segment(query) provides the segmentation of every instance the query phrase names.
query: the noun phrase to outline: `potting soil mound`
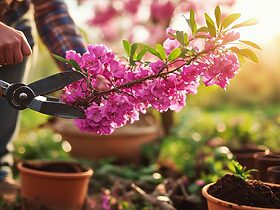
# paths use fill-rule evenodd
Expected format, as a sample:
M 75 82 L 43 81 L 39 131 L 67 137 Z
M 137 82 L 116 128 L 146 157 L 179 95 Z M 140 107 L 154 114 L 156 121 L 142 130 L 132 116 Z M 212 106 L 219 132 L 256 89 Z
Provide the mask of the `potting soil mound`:
M 233 175 L 228 174 L 221 178 L 214 184 L 209 187 L 208 192 L 211 195 L 222 200 L 240 205 L 250 206 L 255 207 L 280 209 L 280 187 L 271 187 L 267 185 L 262 182 L 254 180 L 244 181 L 244 180 Z
M 73 173 L 84 172 L 88 170 L 81 165 L 82 164 L 76 163 L 58 162 L 42 162 L 44 163 L 38 162 L 27 162 L 23 163 L 23 166 L 30 169 L 42 171 L 51 172 L 69 173 Z

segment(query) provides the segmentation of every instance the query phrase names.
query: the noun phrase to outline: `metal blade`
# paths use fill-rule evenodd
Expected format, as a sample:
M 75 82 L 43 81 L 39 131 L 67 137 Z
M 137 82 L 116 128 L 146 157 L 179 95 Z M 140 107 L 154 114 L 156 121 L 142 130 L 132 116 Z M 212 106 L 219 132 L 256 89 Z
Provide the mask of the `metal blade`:
M 43 95 L 51 93 L 61 89 L 70 84 L 83 78 L 84 78 L 83 74 L 79 72 L 71 70 L 67 71 L 65 71 L 42 79 L 34 82 L 28 85 L 33 91 L 35 94 L 35 96 Z
M 39 96 L 35 98 L 34 98 L 28 106 L 28 108 L 39 112 L 45 114 L 59 117 L 63 118 L 74 119 L 81 119 L 85 117 L 84 113 L 83 111 L 79 109 L 63 103 L 62 102 L 54 101 L 48 101 L 46 97 Z
M 5 95 L 7 90 L 10 85 L 10 84 L 5 81 L 4 81 L 0 79 L 0 88 L 2 91 L 3 95 Z

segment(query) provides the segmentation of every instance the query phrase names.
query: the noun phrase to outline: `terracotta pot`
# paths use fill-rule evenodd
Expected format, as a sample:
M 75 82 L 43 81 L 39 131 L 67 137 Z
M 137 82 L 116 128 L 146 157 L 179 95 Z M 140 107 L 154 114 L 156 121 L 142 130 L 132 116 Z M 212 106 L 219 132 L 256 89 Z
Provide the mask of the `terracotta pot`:
M 246 166 L 247 169 L 252 169 L 255 167 L 254 162 L 254 154 L 260 152 L 264 152 L 267 154 L 269 153 L 269 149 L 267 147 L 263 146 L 244 146 L 246 147 L 238 148 L 230 148 L 231 153 L 235 156 L 237 161 L 243 166 Z
M 266 154 L 262 152 L 254 154 L 255 169 L 257 169 L 258 170 L 257 175 L 257 179 L 264 182 L 269 182 L 269 179 L 267 174 L 267 170 L 269 167 L 276 166 L 280 166 L 280 155 L 278 154 L 272 153 Z
M 136 124 L 129 124 L 121 128 L 117 129 L 110 135 L 99 135 L 91 133 L 85 132 L 80 132 L 74 124 L 72 120 L 61 119 L 57 119 L 56 122 L 51 125 L 54 131 L 62 135 L 62 138 L 70 143 L 71 147 L 70 153 L 75 157 L 88 159 L 92 160 L 96 160 L 104 158 L 113 157 L 120 162 L 138 162 L 141 158 L 141 152 L 143 145 L 153 141 L 160 136 L 160 130 L 158 124 L 153 120 L 145 125 L 134 123 Z
M 21 184 L 21 191 L 22 197 L 26 200 L 25 204 L 25 208 L 29 210 L 43 209 L 58 210 L 81 210 L 83 207 L 87 193 L 89 180 L 93 173 L 93 169 L 86 168 L 84 172 L 66 173 L 41 171 L 25 167 L 21 161 L 18 165 L 18 168 L 20 172 Z M 75 164 L 77 165 L 77 163 L 69 162 L 47 161 L 29 161 L 26 163 L 37 164 L 46 164 L 50 165 L 56 163 L 60 163 L 68 165 Z
M 247 210 L 275 210 L 277 209 L 265 208 L 261 208 L 246 206 L 244 206 L 228 202 L 214 197 L 208 193 L 208 191 L 209 187 L 214 183 L 212 183 L 203 187 L 202 192 L 203 196 L 207 199 L 208 206 L 208 210 L 230 210 L 234 209 Z M 266 183 L 271 186 L 276 186 L 280 187 L 280 185 Z
M 268 182 L 278 184 L 280 184 L 280 166 L 275 166 L 273 167 L 269 167 L 267 170 Z

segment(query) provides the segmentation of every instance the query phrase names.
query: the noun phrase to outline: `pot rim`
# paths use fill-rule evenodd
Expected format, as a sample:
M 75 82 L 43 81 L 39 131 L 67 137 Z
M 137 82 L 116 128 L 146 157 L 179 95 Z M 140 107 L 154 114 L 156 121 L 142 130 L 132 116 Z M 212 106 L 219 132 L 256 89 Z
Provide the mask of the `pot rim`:
M 258 160 L 273 161 L 278 161 L 280 160 L 280 156 L 279 154 L 271 153 L 265 154 L 267 153 L 260 152 L 258 152 L 254 154 L 254 159 Z M 269 156 L 273 156 L 269 158 L 266 157 Z
M 91 177 L 93 174 L 93 170 L 90 168 L 88 168 L 88 170 L 84 172 L 67 173 L 57 172 L 51 172 L 43 171 L 27 168 L 23 166 L 23 162 L 22 161 L 17 164 L 17 167 L 20 172 L 21 173 L 33 175 L 43 177 L 55 178 L 72 179 L 77 179 L 87 177 Z M 52 161 L 55 162 L 64 162 L 71 163 L 70 161 Z M 41 160 L 43 161 L 38 161 L 37 162 L 53 162 L 51 161 L 45 161 Z M 35 159 L 33 162 L 36 162 L 36 161 Z
M 272 166 L 267 168 L 268 173 L 269 172 L 273 172 L 280 173 L 280 165 L 276 166 Z
M 215 197 L 209 194 L 208 191 L 209 187 L 215 183 L 211 183 L 206 185 L 205 185 L 202 190 L 202 193 L 203 195 L 207 200 L 212 202 L 218 205 L 233 208 L 231 209 L 248 210 L 253 210 L 251 209 L 258 210 L 278 210 L 280 209 L 265 208 L 249 206 L 240 205 L 233 203 L 222 200 Z M 265 183 L 265 184 L 273 186 L 275 186 L 275 185 L 280 187 L 280 185 L 278 184 L 269 183 Z

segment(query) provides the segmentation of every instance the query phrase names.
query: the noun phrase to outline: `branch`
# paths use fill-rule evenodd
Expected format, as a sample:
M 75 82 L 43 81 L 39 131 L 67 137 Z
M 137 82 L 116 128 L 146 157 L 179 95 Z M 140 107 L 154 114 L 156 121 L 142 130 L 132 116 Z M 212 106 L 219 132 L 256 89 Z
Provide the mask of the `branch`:
M 163 202 L 159 200 L 151 195 L 148 194 L 139 187 L 137 186 L 133 183 L 132 182 L 131 186 L 133 190 L 143 197 L 144 200 L 148 202 L 152 205 L 154 206 L 158 206 L 161 210 L 176 210 L 173 206 L 165 202 Z

